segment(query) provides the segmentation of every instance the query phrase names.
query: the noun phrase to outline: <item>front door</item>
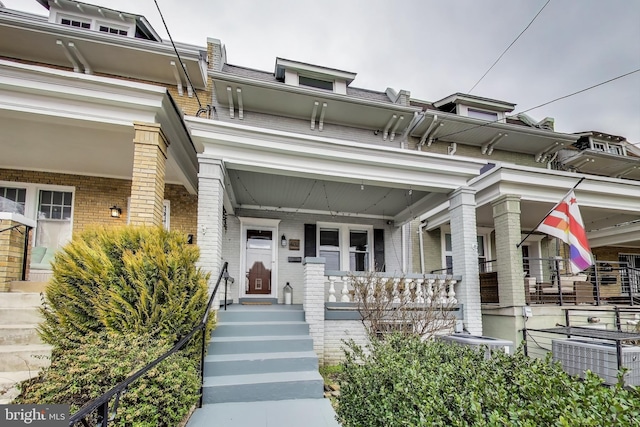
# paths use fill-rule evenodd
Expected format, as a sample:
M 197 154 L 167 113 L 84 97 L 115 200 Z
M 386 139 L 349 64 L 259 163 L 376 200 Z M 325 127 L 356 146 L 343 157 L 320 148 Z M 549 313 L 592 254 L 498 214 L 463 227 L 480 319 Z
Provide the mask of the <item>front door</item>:
M 245 292 L 249 295 L 271 295 L 272 287 L 273 241 L 273 231 L 269 230 L 251 229 L 247 229 L 245 250 L 246 256 L 246 279 Z

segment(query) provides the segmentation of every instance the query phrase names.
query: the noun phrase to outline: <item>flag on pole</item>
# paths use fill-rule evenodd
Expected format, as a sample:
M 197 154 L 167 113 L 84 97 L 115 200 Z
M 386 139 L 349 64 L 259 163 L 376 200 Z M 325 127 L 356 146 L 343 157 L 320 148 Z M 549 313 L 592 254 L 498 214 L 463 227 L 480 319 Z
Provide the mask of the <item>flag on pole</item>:
M 562 200 L 543 220 L 537 228 L 538 231 L 545 233 L 558 238 L 568 244 L 570 248 L 570 261 L 572 273 L 576 274 L 584 270 L 594 264 L 589 244 L 587 240 L 586 233 L 574 192 L 571 190 Z

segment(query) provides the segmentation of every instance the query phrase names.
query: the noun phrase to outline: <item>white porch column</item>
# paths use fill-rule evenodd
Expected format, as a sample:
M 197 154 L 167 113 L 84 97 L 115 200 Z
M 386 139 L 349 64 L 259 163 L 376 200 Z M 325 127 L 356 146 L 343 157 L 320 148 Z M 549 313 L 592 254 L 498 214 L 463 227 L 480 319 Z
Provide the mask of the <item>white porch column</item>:
M 462 275 L 462 280 L 457 289 L 457 297 L 459 302 L 463 304 L 464 322 L 467 330 L 473 335 L 482 335 L 482 322 L 479 277 L 477 245 L 475 188 L 461 187 L 451 193 L 450 198 L 450 223 L 452 235 L 453 263 L 453 275 Z
M 515 246 L 521 241 L 520 202 L 520 196 L 514 195 L 503 195 L 492 203 L 496 240 L 496 256 L 498 279 L 498 289 L 500 306 L 525 306 L 524 277 L 522 258 L 522 249 Z
M 222 263 L 222 242 L 223 224 L 222 219 L 224 191 L 224 167 L 221 160 L 209 157 L 205 154 L 198 154 L 199 163 L 198 184 L 197 240 L 200 250 L 200 259 L 198 265 L 205 271 L 211 274 L 209 282 L 209 292 L 213 291 Z M 219 306 L 218 300 L 213 304 L 216 310 Z
M 309 326 L 310 334 L 313 339 L 314 350 L 318 356 L 320 366 L 323 366 L 324 358 L 324 337 L 325 333 L 324 328 L 325 321 L 324 317 L 325 305 L 324 296 L 325 298 L 325 258 L 321 257 L 306 257 L 304 260 L 304 285 L 303 307 L 305 314 L 305 319 Z

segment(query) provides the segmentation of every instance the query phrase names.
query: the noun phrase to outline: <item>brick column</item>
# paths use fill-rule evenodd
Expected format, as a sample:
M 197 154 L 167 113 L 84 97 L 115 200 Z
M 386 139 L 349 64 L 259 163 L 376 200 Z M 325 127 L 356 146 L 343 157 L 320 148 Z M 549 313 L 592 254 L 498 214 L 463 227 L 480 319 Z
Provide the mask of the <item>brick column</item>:
M 224 194 L 225 190 L 224 183 L 224 168 L 222 160 L 213 158 L 204 154 L 198 154 L 199 165 L 198 186 L 197 239 L 200 250 L 200 259 L 197 265 L 205 271 L 211 273 L 209 284 L 209 291 L 212 292 L 222 264 L 222 246 L 223 224 L 222 219 Z M 217 301 L 215 309 L 219 307 Z
M 148 123 L 134 123 L 135 134 L 134 139 L 134 157 L 129 218 L 132 225 L 162 225 L 163 215 L 163 205 L 165 186 L 165 173 L 168 143 L 158 124 Z
M 456 294 L 459 301 L 463 306 L 464 322 L 466 329 L 473 335 L 482 335 L 482 320 L 480 294 L 477 245 L 475 188 L 461 187 L 450 194 L 450 223 L 452 235 L 453 263 L 453 274 L 462 276 L 462 282 L 457 286 Z
M 515 246 L 521 241 L 520 204 L 520 197 L 516 195 L 503 195 L 492 203 L 495 229 L 497 270 L 498 274 L 498 283 L 499 303 L 504 306 L 525 306 L 524 279 L 524 274 L 522 262 L 522 249 Z
M 306 257 L 304 260 L 304 279 L 303 306 L 306 321 L 309 325 L 310 334 L 313 339 L 314 350 L 319 358 L 320 367 L 324 364 L 324 327 L 325 323 L 324 318 L 325 274 L 325 258 L 321 257 Z

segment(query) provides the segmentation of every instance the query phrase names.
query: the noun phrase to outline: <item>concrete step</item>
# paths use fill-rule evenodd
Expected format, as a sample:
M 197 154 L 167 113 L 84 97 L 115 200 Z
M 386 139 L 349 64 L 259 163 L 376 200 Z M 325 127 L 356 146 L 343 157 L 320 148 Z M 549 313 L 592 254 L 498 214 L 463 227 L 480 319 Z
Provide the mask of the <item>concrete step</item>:
M 13 281 L 10 285 L 10 291 L 11 293 L 15 292 L 36 293 L 44 292 L 48 283 L 47 281 Z
M 341 427 L 334 417 L 336 416 L 329 399 L 299 399 L 297 400 L 288 400 L 272 401 L 210 404 L 196 410 L 187 424 L 187 427 L 208 427 L 213 426 L 236 427 L 271 427 L 275 426 L 282 427 Z
M 38 324 L 43 321 L 43 319 L 37 307 L 29 307 L 25 308 L 0 308 L 0 325 L 23 324 Z
M 205 357 L 205 376 L 240 375 L 271 373 L 282 372 L 297 372 L 318 370 L 318 358 L 314 351 L 307 351 L 303 352 L 254 353 L 242 354 L 230 354 L 224 355 L 212 354 Z
M 255 353 L 282 352 L 308 351 L 313 350 L 313 341 L 311 337 L 307 335 L 296 335 L 292 336 L 265 336 L 243 337 L 212 337 L 208 347 L 208 354 L 213 355 Z
M 28 292 L 30 293 L 16 292 L 2 292 L 0 295 L 0 309 L 5 308 L 16 308 L 39 307 L 42 305 L 42 296 L 38 293 Z
M 220 322 L 249 322 L 272 321 L 305 321 L 304 311 L 300 310 L 283 309 L 281 310 L 244 310 L 222 311 L 218 311 L 218 318 Z
M 0 404 L 9 404 L 14 398 L 18 396 L 19 392 L 18 386 L 21 382 L 37 376 L 39 372 L 37 369 L 32 371 L 0 372 Z
M 0 325 L 0 345 L 13 345 L 36 344 L 40 344 L 42 343 L 37 332 L 37 324 L 16 324 L 14 325 Z
M 50 363 L 51 346 L 43 344 L 33 344 L 29 345 L 14 345 L 0 346 L 0 372 L 5 371 L 13 371 L 36 370 L 42 367 L 48 366 Z
M 273 400 L 302 399 L 319 399 L 323 397 L 323 380 L 317 370 L 312 371 L 273 373 L 242 375 L 232 375 L 204 377 L 203 403 L 246 402 L 251 402 Z
M 212 335 L 216 337 L 249 336 L 301 335 L 305 335 L 309 333 L 308 323 L 301 321 L 289 321 L 267 322 L 219 322 L 216 327 Z

